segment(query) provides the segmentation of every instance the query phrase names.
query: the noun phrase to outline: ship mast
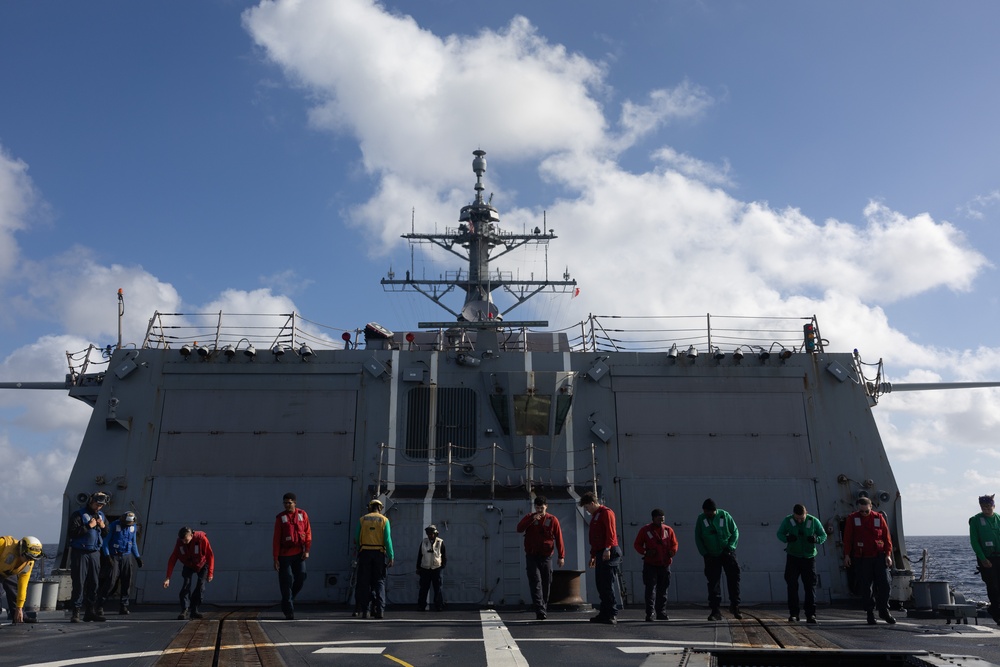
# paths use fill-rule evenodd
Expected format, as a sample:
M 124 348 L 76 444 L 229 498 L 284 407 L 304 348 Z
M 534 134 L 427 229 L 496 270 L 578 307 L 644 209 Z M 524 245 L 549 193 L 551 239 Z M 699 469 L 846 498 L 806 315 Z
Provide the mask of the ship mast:
M 386 291 L 417 291 L 457 318 L 454 322 L 420 322 L 421 328 L 464 327 L 481 329 L 498 327 L 501 322 L 507 327 L 548 326 L 546 321 L 503 321 L 507 313 L 542 291 L 567 293 L 575 289 L 577 283 L 565 272 L 561 281 L 549 280 L 547 266 L 545 280 L 521 280 L 508 273 L 490 271 L 490 262 L 522 246 L 530 244 L 546 244 L 556 237 L 552 230 L 544 230 L 536 226 L 530 234 L 519 234 L 502 231 L 499 227 L 499 212 L 492 205 L 492 195 L 487 201 L 483 196 L 483 176 L 486 171 L 485 151 L 475 150 L 473 168 L 476 178 L 474 202 L 461 208 L 458 228 L 447 228 L 443 234 L 412 233 L 401 235 L 412 243 L 433 243 L 467 261 L 468 271 L 444 276 L 436 280 L 415 278 L 409 270 L 404 280 L 397 279 L 392 271 L 380 281 Z M 493 299 L 493 291 L 503 289 L 515 298 L 515 303 L 501 313 Z M 464 304 L 457 312 L 444 303 L 443 297 L 457 288 L 465 292 Z

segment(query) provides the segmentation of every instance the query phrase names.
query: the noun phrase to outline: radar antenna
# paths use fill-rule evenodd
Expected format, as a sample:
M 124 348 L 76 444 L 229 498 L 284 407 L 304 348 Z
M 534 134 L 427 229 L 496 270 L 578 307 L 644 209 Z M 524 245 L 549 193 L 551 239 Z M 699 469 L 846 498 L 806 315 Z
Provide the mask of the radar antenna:
M 514 277 L 510 272 L 490 271 L 490 262 L 526 244 L 545 245 L 556 237 L 552 229 L 544 230 L 537 227 L 532 232 L 520 234 L 502 231 L 498 225 L 500 219 L 497 209 L 492 206 L 492 194 L 487 202 L 483 197 L 483 177 L 487 168 L 484 150 L 475 150 L 472 167 L 476 177 L 474 201 L 460 210 L 459 223 L 456 228 L 446 228 L 443 234 L 412 233 L 401 235 L 412 244 L 432 243 L 465 260 L 468 267 L 466 271 L 449 272 L 437 280 L 415 278 L 412 269 L 402 281 L 391 274 L 380 281 L 386 291 L 415 291 L 422 294 L 453 315 L 458 323 L 466 323 L 478 328 L 494 327 L 503 321 L 506 314 L 540 292 L 570 293 L 577 285 L 566 270 L 562 280 L 549 280 L 546 265 L 545 280 L 524 280 Z M 516 302 L 502 313 L 493 301 L 493 291 L 503 288 Z M 461 310 L 456 311 L 444 303 L 443 298 L 457 288 L 466 292 Z M 503 326 L 547 326 L 547 322 L 508 322 Z M 455 326 L 455 322 L 443 323 L 419 323 L 421 327 Z

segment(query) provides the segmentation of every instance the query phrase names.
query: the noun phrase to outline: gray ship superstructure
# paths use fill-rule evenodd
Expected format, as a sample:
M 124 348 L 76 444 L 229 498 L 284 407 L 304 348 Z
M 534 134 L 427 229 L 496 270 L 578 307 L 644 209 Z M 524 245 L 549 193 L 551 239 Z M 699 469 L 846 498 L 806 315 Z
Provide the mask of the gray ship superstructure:
M 680 541 L 670 594 L 673 601 L 703 602 L 706 597 L 703 563 L 693 543 L 694 523 L 707 496 L 732 513 L 739 526 L 744 603 L 785 601 L 784 554 L 774 532 L 796 502 L 822 519 L 831 537 L 818 556 L 819 601 L 849 598 L 849 580 L 841 565 L 841 524 L 861 493 L 871 497 L 892 528 L 896 564 L 905 563 L 900 494 L 872 415 L 882 384 L 867 381 L 857 353 L 829 351 L 815 317 L 770 318 L 709 316 L 629 319 L 593 317 L 568 331 L 544 332 L 545 322 L 514 321 L 494 303 L 493 292 L 501 288 L 518 305 L 540 291 L 572 292 L 574 280 L 521 280 L 490 268 L 490 261 L 525 244 L 547 243 L 556 237 L 543 223 L 523 235 L 504 232 L 493 202 L 483 199 L 484 152 L 475 151 L 475 199 L 444 234 L 406 234 L 413 243 L 433 243 L 467 260 L 467 268 L 434 281 L 391 273 L 382 283 L 388 291 L 418 291 L 448 310 L 455 320 L 419 323 L 411 332 L 394 332 L 370 322 L 361 335 L 323 329 L 294 315 L 155 315 L 140 346 L 109 348 L 107 368 L 74 368 L 67 381 L 71 395 L 94 405 L 94 413 L 66 489 L 66 517 L 94 490 L 110 493 L 109 517 L 131 510 L 139 515 L 146 567 L 138 572 L 138 602 L 175 601 L 177 590 L 161 588 L 167 558 L 182 525 L 207 532 L 216 553 L 215 578 L 205 596 L 210 603 L 271 603 L 278 594 L 271 555 L 272 528 L 284 492 L 293 491 L 311 518 L 314 540 L 307 582 L 298 602 L 350 601 L 354 529 L 372 496 L 384 500 L 397 556 L 388 583 L 388 602 L 414 604 L 418 593 L 413 564 L 425 525 L 436 524 L 449 549 L 444 594 L 448 604 L 515 605 L 529 602 L 518 519 L 541 493 L 563 526 L 568 555 L 559 585 L 597 600 L 588 562 L 587 517 L 576 504 L 580 494 L 592 489 L 617 513 L 626 601 L 641 601 L 641 561 L 630 545 L 655 506 L 664 510 Z M 897 575 L 894 598 L 909 598 L 905 574 Z M 466 295 L 460 309 L 445 305 L 453 289 Z

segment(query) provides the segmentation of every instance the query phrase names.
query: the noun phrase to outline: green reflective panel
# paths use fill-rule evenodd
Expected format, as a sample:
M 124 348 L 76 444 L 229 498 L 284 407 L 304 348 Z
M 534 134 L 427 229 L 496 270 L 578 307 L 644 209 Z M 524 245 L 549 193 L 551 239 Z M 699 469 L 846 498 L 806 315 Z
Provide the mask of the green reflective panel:
M 519 436 L 536 435 L 549 435 L 549 430 L 551 407 L 551 396 L 527 395 L 514 395 L 515 434 Z
M 504 394 L 491 394 L 489 398 L 492 409 L 500 425 L 502 432 L 506 435 L 510 435 L 509 412 L 507 398 Z
M 561 394 L 557 396 L 556 405 L 555 434 L 559 435 L 562 431 L 564 425 L 572 403 L 572 395 L 566 394 Z

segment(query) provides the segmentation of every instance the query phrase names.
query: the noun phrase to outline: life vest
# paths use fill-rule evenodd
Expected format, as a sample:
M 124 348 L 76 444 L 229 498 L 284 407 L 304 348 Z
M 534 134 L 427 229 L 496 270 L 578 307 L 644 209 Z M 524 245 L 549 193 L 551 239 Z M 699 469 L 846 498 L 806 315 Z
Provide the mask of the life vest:
M 123 525 L 119 521 L 115 521 L 111 526 L 111 530 L 107 538 L 107 545 L 109 554 L 123 554 L 132 552 L 136 537 L 136 525 Z
M 428 538 L 423 538 L 421 546 L 421 568 L 426 569 L 439 569 L 442 565 L 442 555 L 441 553 L 443 542 L 442 538 L 435 538 L 432 543 Z
M 845 537 L 845 546 L 854 557 L 863 557 L 868 558 L 880 555 L 888 555 L 891 551 L 891 540 L 884 515 L 879 512 L 872 510 L 866 519 L 859 511 L 854 513 L 848 517 L 847 535 Z
M 90 552 L 97 551 L 103 543 L 100 527 L 87 528 L 90 521 L 96 517 L 106 524 L 106 518 L 102 511 L 91 514 L 88 507 L 84 507 L 73 513 L 80 516 L 82 521 L 82 525 L 85 529 L 83 534 L 75 536 L 70 540 L 70 547 L 74 549 Z
M 385 541 L 384 539 L 385 527 L 388 521 L 385 516 L 377 512 L 372 512 L 361 517 L 360 522 L 359 544 L 358 545 L 360 550 L 385 550 Z
M 302 510 L 296 510 L 292 513 L 283 513 L 279 515 L 280 544 L 283 549 L 291 547 L 299 547 L 304 548 L 307 542 L 306 533 L 307 520 Z

